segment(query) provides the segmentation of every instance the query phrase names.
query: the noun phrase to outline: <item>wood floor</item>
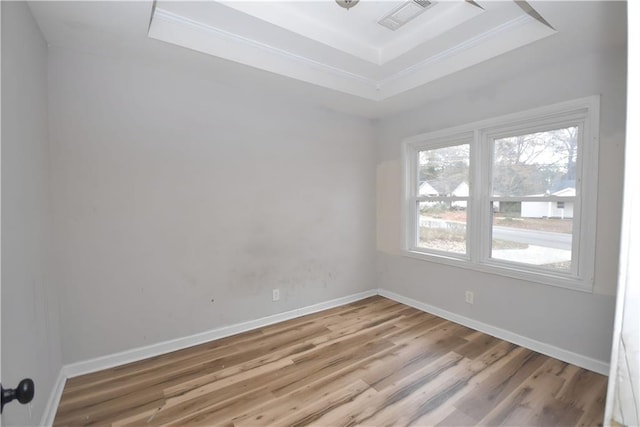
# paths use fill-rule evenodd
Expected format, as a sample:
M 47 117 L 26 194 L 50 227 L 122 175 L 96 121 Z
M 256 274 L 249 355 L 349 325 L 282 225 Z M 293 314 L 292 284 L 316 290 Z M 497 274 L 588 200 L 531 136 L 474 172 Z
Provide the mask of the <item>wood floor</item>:
M 588 426 L 601 424 L 606 390 L 605 377 L 478 332 L 381 297 L 373 297 L 358 302 L 154 358 L 67 380 L 54 425 L 234 425 L 238 426 L 277 425 L 297 426 L 306 425 L 342 426 L 349 425 L 385 426 L 424 425 L 452 426 L 493 425 Z

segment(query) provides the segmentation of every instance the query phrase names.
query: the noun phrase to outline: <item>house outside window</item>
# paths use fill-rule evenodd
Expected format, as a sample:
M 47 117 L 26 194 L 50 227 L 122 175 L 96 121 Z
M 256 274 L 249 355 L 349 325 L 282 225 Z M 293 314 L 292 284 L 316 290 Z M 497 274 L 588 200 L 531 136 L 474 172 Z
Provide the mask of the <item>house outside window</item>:
M 404 253 L 409 256 L 575 289 L 590 291 L 592 287 L 595 244 L 599 98 L 591 97 L 408 138 L 403 145 L 404 173 Z

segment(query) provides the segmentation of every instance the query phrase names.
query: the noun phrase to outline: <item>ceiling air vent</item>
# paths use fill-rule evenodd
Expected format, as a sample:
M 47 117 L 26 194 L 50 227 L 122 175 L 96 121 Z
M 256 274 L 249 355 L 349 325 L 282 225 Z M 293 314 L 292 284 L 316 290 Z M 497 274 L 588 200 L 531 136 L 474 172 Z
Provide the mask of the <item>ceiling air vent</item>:
M 427 0 L 412 0 L 416 3 L 424 8 L 426 8 L 432 4 L 432 2 Z
M 379 24 L 394 31 L 416 17 L 435 4 L 436 3 L 428 0 L 409 0 L 393 10 L 378 21 Z

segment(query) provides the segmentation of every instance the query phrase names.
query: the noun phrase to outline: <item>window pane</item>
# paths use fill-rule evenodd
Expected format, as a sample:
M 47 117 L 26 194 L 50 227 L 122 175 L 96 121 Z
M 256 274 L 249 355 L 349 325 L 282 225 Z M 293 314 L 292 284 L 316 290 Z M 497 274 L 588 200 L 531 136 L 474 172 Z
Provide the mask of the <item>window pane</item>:
M 419 165 L 418 176 L 419 181 L 418 186 L 418 196 L 465 197 L 469 196 L 469 162 L 470 144 L 462 144 L 442 148 L 420 151 L 418 154 Z
M 451 252 L 462 254 L 466 254 L 466 223 L 467 219 L 466 210 L 467 201 L 450 201 L 448 202 L 422 202 L 418 203 L 419 216 L 417 246 L 421 248 Z
M 526 202 L 493 202 L 492 249 L 492 258 L 558 270 L 570 271 L 571 267 L 572 255 L 572 234 L 573 222 L 572 218 L 573 202 L 565 202 L 564 208 L 558 208 L 556 202 Z M 532 215 L 532 212 L 546 213 L 551 212 L 559 215 L 543 216 Z
M 539 196 L 544 195 L 575 196 L 578 126 L 509 137 L 495 140 L 493 149 L 494 159 L 492 175 L 493 196 Z

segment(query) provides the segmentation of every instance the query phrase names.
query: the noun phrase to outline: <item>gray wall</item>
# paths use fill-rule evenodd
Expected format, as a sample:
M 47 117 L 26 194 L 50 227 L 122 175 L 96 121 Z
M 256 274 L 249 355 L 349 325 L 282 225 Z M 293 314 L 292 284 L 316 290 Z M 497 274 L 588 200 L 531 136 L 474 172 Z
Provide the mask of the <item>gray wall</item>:
M 49 59 L 49 98 L 53 163 L 54 216 L 61 287 L 63 360 L 69 363 L 176 338 L 364 291 L 374 287 L 375 237 L 375 165 L 370 122 L 313 108 L 301 100 L 294 104 L 265 89 L 250 92 L 212 79 L 210 71 L 138 57 L 106 58 L 51 47 Z M 272 288 L 281 289 L 281 302 L 271 302 Z
M 2 384 L 6 387 L 15 387 L 22 378 L 29 377 L 34 379 L 36 386 L 31 419 L 27 407 L 16 403 L 6 406 L 2 416 L 3 425 L 38 425 L 55 381 L 61 369 L 60 340 L 58 326 L 58 307 L 56 286 L 52 279 L 51 256 L 51 213 L 49 167 L 49 147 L 47 133 L 47 87 L 46 82 L 47 46 L 25 2 L 2 2 L 2 253 Z
M 524 336 L 602 361 L 609 361 L 617 273 L 623 177 L 626 77 L 626 50 L 624 45 L 589 54 L 547 63 L 532 63 L 518 76 L 495 83 L 483 84 L 484 78 L 492 82 L 491 74 L 483 75 L 486 66 L 479 66 L 466 76 L 478 82 L 476 88 L 452 94 L 421 109 L 397 116 L 377 123 L 377 237 L 379 286 L 432 305 Z M 401 178 L 400 163 L 401 141 L 409 136 L 595 94 L 601 94 L 601 113 L 595 280 L 594 293 L 585 293 L 412 259 L 401 256 L 401 223 L 400 212 Z M 509 55 L 505 60 L 524 60 L 536 48 L 535 44 Z M 464 304 L 464 293 L 467 289 L 475 292 L 475 305 Z

